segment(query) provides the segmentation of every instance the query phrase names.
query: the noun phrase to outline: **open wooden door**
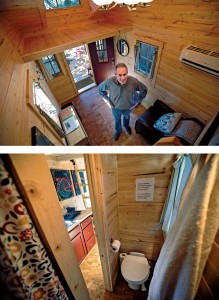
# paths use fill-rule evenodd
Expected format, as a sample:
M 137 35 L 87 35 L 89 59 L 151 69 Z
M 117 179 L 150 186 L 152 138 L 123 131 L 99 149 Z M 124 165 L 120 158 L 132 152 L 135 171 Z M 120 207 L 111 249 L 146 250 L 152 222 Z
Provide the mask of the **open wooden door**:
M 109 291 L 113 291 L 119 269 L 119 253 L 114 253 L 110 250 L 111 240 L 119 239 L 118 207 L 117 175 L 117 156 L 114 154 L 99 155 L 101 154 L 88 154 L 84 155 L 90 191 L 90 195 L 92 206 L 93 217 L 96 235 L 99 251 L 105 285 L 105 289 Z
M 96 82 L 97 85 L 109 77 L 114 75 L 114 60 L 115 62 L 114 53 L 114 44 L 113 37 L 109 38 L 88 44 L 88 45 L 92 67 L 94 75 Z

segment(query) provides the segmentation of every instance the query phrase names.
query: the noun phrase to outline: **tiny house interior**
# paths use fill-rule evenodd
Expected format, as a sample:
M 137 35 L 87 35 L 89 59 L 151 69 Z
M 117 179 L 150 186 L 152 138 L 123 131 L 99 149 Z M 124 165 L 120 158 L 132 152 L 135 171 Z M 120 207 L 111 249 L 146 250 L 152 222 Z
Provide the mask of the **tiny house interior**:
M 91 299 L 80 269 L 80 264 L 87 257 L 94 246 L 98 245 L 99 253 L 106 292 L 109 298 L 113 297 L 121 270 L 120 265 L 120 258 L 122 254 L 130 256 L 132 252 L 144 254 L 151 268 L 149 291 L 133 291 L 140 294 L 139 299 L 155 299 L 155 294 L 165 295 L 165 299 L 179 299 L 180 293 L 185 294 L 181 299 L 216 299 L 218 295 L 217 283 L 218 279 L 218 209 L 218 155 L 180 154 L 57 154 L 50 155 L 31 154 L 10 154 L 1 156 L 1 201 L 2 223 L 1 245 L 11 260 L 11 263 L 17 271 L 22 270 L 23 284 L 27 279 L 26 294 L 48 292 L 48 283 L 42 284 L 42 273 L 36 272 L 37 252 L 29 249 L 32 238 L 35 243 L 34 229 L 38 232 L 44 251 L 40 258 L 40 263 L 46 263 L 48 256 L 55 271 L 50 271 L 50 282 L 57 281 L 54 288 L 70 299 Z M 1 262 L 2 270 L 0 279 L 5 283 L 5 274 L 10 264 L 3 264 L 3 258 Z M 35 275 L 26 273 L 26 263 L 31 270 L 35 268 Z M 80 212 L 73 218 L 68 219 L 64 217 L 73 212 Z M 114 241 L 117 241 L 118 248 L 113 249 Z M 20 248 L 19 242 L 25 244 L 25 248 Z M 28 261 L 28 255 L 35 260 L 35 266 L 33 260 Z M 126 289 L 131 289 L 126 281 Z M 32 221 L 27 222 L 28 214 Z M 31 226 L 24 230 L 27 223 Z M 53 272 L 58 278 L 51 276 Z M 119 294 L 116 299 L 122 299 Z M 12 187 L 13 181 L 16 188 Z
M 137 6 L 136 10 L 131 10 L 126 6 L 115 5 L 111 10 L 101 10 L 92 0 L 73 1 L 75 6 L 59 7 L 53 6 L 60 1 L 45 1 L 41 0 L 21 1 L 1 1 L 0 8 L 0 51 L 2 59 L 0 60 L 1 74 L 0 85 L 1 89 L 0 110 L 1 134 L 0 145 L 34 145 L 38 144 L 49 145 L 90 145 L 89 135 L 85 129 L 87 113 L 81 120 L 74 106 L 75 99 L 87 88 L 97 89 L 97 85 L 105 79 L 114 74 L 114 67 L 116 63 L 123 62 L 128 66 L 129 74 L 135 76 L 146 84 L 148 88 L 147 96 L 142 102 L 142 109 L 146 110 L 158 99 L 169 105 L 175 111 L 199 120 L 204 127 L 214 119 L 219 106 L 218 63 L 218 1 L 206 1 L 198 0 L 193 3 L 183 0 L 179 2 L 164 0 L 150 2 L 150 6 L 144 8 Z M 95 94 L 87 94 L 88 100 L 79 106 L 81 112 L 91 111 L 86 105 Z M 154 50 L 154 57 L 141 53 L 142 49 Z M 204 64 L 205 59 L 213 61 L 211 68 Z M 48 98 L 41 103 L 38 93 Z M 93 123 L 98 127 L 98 120 L 94 119 Z M 214 132 L 218 127 L 218 118 L 215 125 Z M 135 110 L 133 117 L 140 117 Z M 48 7 L 49 2 L 53 3 L 52 7 Z M 138 64 L 137 55 L 141 58 Z M 69 117 L 72 122 L 66 121 Z M 73 105 L 66 108 L 69 103 Z M 94 145 L 99 144 L 94 141 Z

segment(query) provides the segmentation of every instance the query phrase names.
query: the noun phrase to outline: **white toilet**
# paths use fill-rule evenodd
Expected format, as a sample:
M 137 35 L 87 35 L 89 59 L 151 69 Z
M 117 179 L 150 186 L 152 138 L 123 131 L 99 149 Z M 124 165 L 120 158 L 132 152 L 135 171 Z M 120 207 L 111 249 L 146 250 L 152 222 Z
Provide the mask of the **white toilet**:
M 142 291 L 146 291 L 145 285 L 144 284 L 147 280 L 149 276 L 150 272 L 150 266 L 149 266 L 147 258 L 145 258 L 144 254 L 136 252 L 130 252 L 130 254 L 128 255 L 124 255 L 124 259 L 122 260 L 121 267 L 121 272 L 123 276 L 123 278 L 127 281 L 128 285 L 131 289 L 137 290 L 141 288 Z

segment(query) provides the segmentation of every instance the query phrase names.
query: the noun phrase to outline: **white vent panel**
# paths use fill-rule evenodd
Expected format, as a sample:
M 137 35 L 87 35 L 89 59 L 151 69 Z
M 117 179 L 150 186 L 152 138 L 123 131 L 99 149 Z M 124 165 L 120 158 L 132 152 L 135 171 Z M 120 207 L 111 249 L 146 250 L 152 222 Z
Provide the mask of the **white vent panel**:
M 193 46 L 190 45 L 182 50 L 180 57 L 180 61 L 197 69 L 199 69 L 208 73 L 212 74 L 216 76 L 219 76 L 219 53 L 217 52 L 212 51 Z

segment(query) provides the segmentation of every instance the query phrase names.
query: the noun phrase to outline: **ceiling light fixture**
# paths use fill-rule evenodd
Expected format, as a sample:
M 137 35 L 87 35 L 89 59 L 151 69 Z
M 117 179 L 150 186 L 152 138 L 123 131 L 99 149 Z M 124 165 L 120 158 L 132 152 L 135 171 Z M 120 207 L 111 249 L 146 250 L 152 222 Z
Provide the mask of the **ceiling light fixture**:
M 149 3 L 153 1 L 154 0 L 113 0 L 92 0 L 96 5 L 100 6 L 99 10 L 110 10 L 116 6 L 117 5 L 121 6 L 119 7 L 123 7 L 127 6 L 130 11 L 136 10 L 137 7 L 141 7 L 143 8 L 150 7 L 150 4 L 147 3 Z

